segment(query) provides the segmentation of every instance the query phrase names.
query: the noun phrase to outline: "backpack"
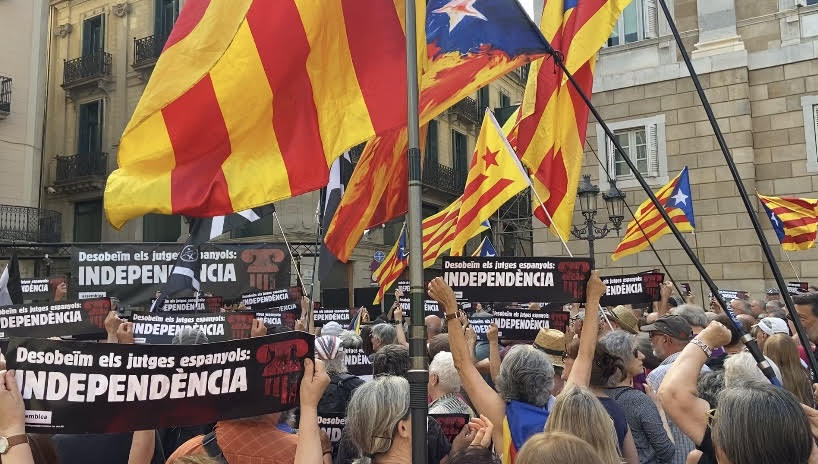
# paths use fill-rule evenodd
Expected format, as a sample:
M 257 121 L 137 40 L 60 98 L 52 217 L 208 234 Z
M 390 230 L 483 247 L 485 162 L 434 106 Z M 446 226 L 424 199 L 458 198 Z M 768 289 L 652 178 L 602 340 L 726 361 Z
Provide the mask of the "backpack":
M 346 373 L 334 374 L 330 376 L 331 381 L 324 393 L 317 407 L 319 416 L 323 414 L 345 414 L 347 406 L 355 389 L 364 383 L 364 381 L 353 375 Z

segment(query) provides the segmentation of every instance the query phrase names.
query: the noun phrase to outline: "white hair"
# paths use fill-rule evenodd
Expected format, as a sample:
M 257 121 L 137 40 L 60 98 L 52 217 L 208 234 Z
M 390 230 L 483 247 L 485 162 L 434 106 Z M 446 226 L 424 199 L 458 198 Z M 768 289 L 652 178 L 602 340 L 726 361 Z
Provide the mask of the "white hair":
M 436 354 L 429 366 L 429 373 L 437 375 L 441 388 L 447 392 L 452 393 L 456 393 L 460 391 L 461 385 L 461 380 L 457 371 L 454 365 L 452 353 L 446 351 L 442 351 Z
M 749 381 L 770 382 L 759 368 L 753 356 L 748 351 L 743 351 L 727 358 L 724 364 L 724 384 L 725 388 L 740 386 Z M 772 368 L 777 378 L 781 380 L 781 372 L 777 365 L 769 358 L 765 357 Z

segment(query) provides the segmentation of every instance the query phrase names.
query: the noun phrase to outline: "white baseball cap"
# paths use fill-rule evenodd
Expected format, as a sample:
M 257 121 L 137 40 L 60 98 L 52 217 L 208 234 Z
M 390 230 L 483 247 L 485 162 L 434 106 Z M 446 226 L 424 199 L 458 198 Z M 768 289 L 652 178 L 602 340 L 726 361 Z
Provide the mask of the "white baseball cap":
M 777 333 L 781 333 L 789 335 L 789 328 L 786 322 L 782 319 L 775 317 L 766 317 L 762 319 L 756 324 L 752 327 L 757 327 L 761 330 L 768 335 L 772 335 Z

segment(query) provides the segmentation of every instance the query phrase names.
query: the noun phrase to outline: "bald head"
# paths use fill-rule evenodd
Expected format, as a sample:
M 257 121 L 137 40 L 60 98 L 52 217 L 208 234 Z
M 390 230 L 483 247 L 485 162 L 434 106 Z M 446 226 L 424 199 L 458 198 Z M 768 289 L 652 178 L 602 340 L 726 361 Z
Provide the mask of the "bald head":
M 426 316 L 424 320 L 427 331 L 427 340 L 430 340 L 442 332 L 442 319 L 438 316 L 434 315 Z
M 649 314 L 648 314 L 646 318 L 647 324 L 651 324 L 658 320 L 659 316 L 660 316 L 658 312 L 653 312 Z

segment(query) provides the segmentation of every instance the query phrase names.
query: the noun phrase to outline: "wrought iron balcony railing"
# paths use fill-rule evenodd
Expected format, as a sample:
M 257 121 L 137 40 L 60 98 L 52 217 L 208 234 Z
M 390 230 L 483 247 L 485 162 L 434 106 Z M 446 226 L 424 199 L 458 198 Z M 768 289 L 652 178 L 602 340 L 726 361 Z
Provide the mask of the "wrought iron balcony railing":
M 107 161 L 108 154 L 103 152 L 96 152 L 92 153 L 84 153 L 68 156 L 58 156 L 56 170 L 56 184 L 67 183 L 82 180 L 91 177 L 103 177 L 107 176 Z
M 0 205 L 0 242 L 25 242 L 58 243 L 61 238 L 61 214 L 55 211 L 29 207 L 6 205 Z
M 63 88 L 69 88 L 84 84 L 110 76 L 112 64 L 112 58 L 111 54 L 100 50 L 75 59 L 65 61 L 64 64 Z
M 459 172 L 452 168 L 427 159 L 423 164 L 422 181 L 423 185 L 436 190 L 455 195 L 461 194 L 465 187 L 467 173 Z
M 477 102 L 473 99 L 469 97 L 466 97 L 453 105 L 450 110 L 459 117 L 476 124 L 480 123 L 482 115 L 480 116 Z
M 134 49 L 133 53 L 134 57 L 132 66 L 135 68 L 140 68 L 154 65 L 161 53 L 167 40 L 168 36 L 164 34 L 155 34 L 150 36 L 138 39 L 134 37 Z
M 4 76 L 0 76 L 0 117 L 7 115 L 10 111 L 11 103 L 12 79 Z

